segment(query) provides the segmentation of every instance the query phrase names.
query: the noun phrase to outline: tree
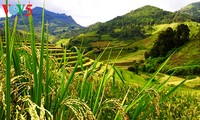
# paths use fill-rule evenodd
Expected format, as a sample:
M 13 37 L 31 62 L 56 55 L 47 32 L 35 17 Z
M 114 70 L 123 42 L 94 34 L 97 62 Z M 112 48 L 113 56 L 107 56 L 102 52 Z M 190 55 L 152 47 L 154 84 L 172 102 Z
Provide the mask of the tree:
M 187 25 L 181 24 L 177 26 L 177 30 L 175 31 L 170 27 L 165 30 L 167 31 L 163 31 L 159 34 L 158 38 L 150 52 L 150 56 L 155 57 L 157 57 L 162 56 L 162 57 L 166 56 L 169 51 L 175 48 L 177 48 L 183 45 L 189 41 L 189 36 L 190 30 Z
M 145 52 L 144 55 L 145 59 L 149 58 L 149 56 L 150 56 L 148 52 Z
M 157 40 L 154 45 L 150 53 L 150 56 L 154 57 L 165 56 L 168 52 L 168 51 L 174 47 L 174 32 L 172 28 L 170 26 L 166 31 L 162 31 L 159 35 Z
M 180 24 L 177 28 L 175 39 L 174 38 L 175 47 L 179 47 L 183 45 L 189 41 L 189 36 L 190 30 L 187 25 L 183 24 Z

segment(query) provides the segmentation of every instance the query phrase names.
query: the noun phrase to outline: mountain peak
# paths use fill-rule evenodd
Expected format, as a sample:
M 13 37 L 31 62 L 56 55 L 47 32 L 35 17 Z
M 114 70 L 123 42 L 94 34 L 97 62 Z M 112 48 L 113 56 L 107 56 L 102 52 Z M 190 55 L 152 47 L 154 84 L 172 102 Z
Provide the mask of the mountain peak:
M 162 24 L 165 23 L 171 23 L 173 19 L 173 13 L 168 11 L 164 11 L 164 10 L 157 7 L 152 6 L 148 5 L 146 5 L 142 7 L 135 10 L 133 10 L 127 14 L 121 17 L 125 17 L 131 19 L 136 22 L 144 25 Z
M 168 14 L 172 13 L 173 12 L 164 11 L 164 10 L 154 6 L 149 5 L 145 5 L 145 6 L 139 8 L 135 10 L 132 10 L 130 13 L 126 14 L 131 16 L 134 15 L 140 16 L 147 17 L 150 15 L 161 15 L 165 13 Z
M 149 9 L 160 9 L 160 8 L 153 6 L 149 5 L 145 5 L 145 6 L 138 8 L 141 9 L 146 9 L 144 8 Z
M 43 8 L 41 7 L 35 6 L 37 7 L 35 7 L 31 10 L 36 13 L 42 13 Z M 68 16 L 69 16 L 71 15 L 67 15 L 64 13 L 55 13 L 50 11 L 46 9 L 45 10 L 44 8 L 45 12 L 56 14 Z
M 136 12 L 140 11 L 139 12 L 147 11 L 151 10 L 150 11 L 160 10 L 158 11 L 163 11 L 163 10 L 157 7 L 149 5 L 145 5 L 145 6 L 139 8 L 135 10 L 130 11 L 132 12 Z

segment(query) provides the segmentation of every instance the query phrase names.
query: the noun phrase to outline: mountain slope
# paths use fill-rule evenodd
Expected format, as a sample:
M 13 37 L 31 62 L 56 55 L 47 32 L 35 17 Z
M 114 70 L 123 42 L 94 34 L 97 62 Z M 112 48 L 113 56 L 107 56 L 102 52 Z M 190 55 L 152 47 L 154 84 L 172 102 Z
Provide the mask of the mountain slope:
M 179 22 L 192 21 L 188 16 L 181 13 L 165 11 L 159 8 L 148 5 L 132 11 L 122 16 L 119 16 L 107 22 L 103 23 L 97 23 L 81 30 L 76 33 L 82 34 L 74 38 L 75 43 L 79 43 L 77 42 L 84 39 L 88 40 L 87 45 L 91 42 L 102 40 L 108 40 L 106 41 L 113 40 L 120 40 L 127 41 L 131 40 L 132 42 L 134 41 L 143 39 L 151 35 L 152 31 L 154 31 L 153 25 L 157 25 L 162 24 L 167 24 L 175 22 Z M 69 34 L 64 36 L 69 37 Z M 92 36 L 91 32 L 92 33 L 94 34 Z
M 159 8 L 147 5 L 147 6 L 142 7 L 133 11 L 132 11 L 129 13 L 123 16 L 123 17 L 131 19 L 133 19 L 134 22 L 144 25 L 149 25 L 160 24 L 176 22 L 180 22 L 190 20 L 190 18 L 188 18 L 183 15 L 179 15 L 179 18 L 181 19 L 177 19 L 177 13 L 169 12 L 170 11 L 165 11 Z
M 62 32 L 65 32 L 82 28 L 82 26 L 78 25 L 71 16 L 68 16 L 64 14 L 62 14 L 51 12 L 47 10 L 45 10 L 45 24 L 48 20 L 49 28 L 49 33 L 55 35 Z M 44 9 L 40 7 L 36 7 L 32 9 L 33 13 L 32 13 L 34 25 L 38 31 L 38 33 L 41 28 L 42 20 L 42 9 Z M 23 27 L 23 23 L 22 19 L 20 15 L 17 16 L 19 16 L 18 25 L 18 29 L 24 29 Z M 0 27 L 3 27 L 4 18 L 1 18 L 0 21 Z M 29 24 L 28 21 L 28 17 L 24 17 L 27 28 Z M 12 16 L 11 16 L 9 20 L 10 20 L 12 24 L 16 15 Z M 24 13 L 25 15 L 25 10 Z
M 200 22 L 200 2 L 195 2 L 197 3 L 193 3 L 188 5 L 184 7 L 178 11 L 179 13 L 186 14 L 186 15 L 191 17 L 192 19 L 198 22 Z

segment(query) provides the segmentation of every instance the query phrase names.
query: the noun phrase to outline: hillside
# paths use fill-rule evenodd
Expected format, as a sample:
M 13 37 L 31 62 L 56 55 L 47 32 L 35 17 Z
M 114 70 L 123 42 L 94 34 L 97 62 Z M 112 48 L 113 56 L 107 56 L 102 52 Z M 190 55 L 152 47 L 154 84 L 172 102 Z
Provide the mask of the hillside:
M 126 69 L 132 64 L 133 64 L 133 61 L 140 62 L 141 60 L 145 60 L 144 55 L 144 53 L 150 51 L 154 44 L 157 39 L 160 32 L 164 31 L 169 27 L 173 28 L 175 30 L 178 25 L 182 23 L 182 24 L 186 24 L 189 27 L 190 31 L 190 42 L 187 44 L 181 47 L 179 51 L 178 50 L 176 54 L 174 54 L 168 65 L 168 68 L 176 67 L 179 65 L 192 65 L 189 63 L 196 63 L 197 66 L 197 60 L 200 59 L 200 57 L 197 55 L 200 53 L 199 48 L 199 39 L 195 36 L 198 36 L 199 32 L 198 32 L 200 28 L 199 27 L 200 24 L 196 22 L 183 22 L 179 23 L 175 23 L 167 24 L 155 25 L 151 27 L 154 29 L 151 33 L 151 36 L 147 37 L 147 38 L 130 43 L 123 47 L 123 51 L 127 51 L 124 53 L 125 52 L 121 52 L 123 53 L 119 58 L 117 62 L 120 64 L 116 64 L 119 66 Z M 183 56 L 180 59 L 179 58 L 178 60 L 179 56 Z M 135 52 L 134 49 L 137 48 L 137 49 Z
M 81 42 L 79 41 L 85 39 L 87 40 L 86 44 L 90 41 L 94 42 L 95 41 L 104 40 L 108 41 L 113 40 L 124 40 L 128 41 L 131 40 L 132 42 L 146 38 L 149 36 L 151 36 L 151 32 L 154 31 L 153 27 L 151 26 L 162 24 L 167 24 L 175 22 L 179 22 L 192 21 L 190 17 L 181 13 L 177 12 L 173 12 L 165 11 L 159 8 L 148 5 L 132 11 L 122 16 L 119 16 L 107 22 L 103 23 L 97 23 L 81 30 L 77 31 L 77 33 L 81 34 L 81 38 L 79 35 L 73 38 L 74 41 Z M 69 37 L 69 34 L 64 36 Z
M 178 11 L 179 13 L 186 14 L 186 15 L 191 17 L 194 21 L 200 22 L 200 2 L 195 2 L 197 3 L 193 3 L 188 5 L 184 7 Z
M 194 22 L 187 22 L 193 20 L 188 15 L 178 12 L 173 12 L 165 11 L 159 8 L 151 6 L 145 6 L 138 9 L 132 11 L 122 16 L 119 16 L 107 22 L 103 23 L 97 23 L 88 27 L 83 29 L 78 36 L 72 38 L 70 44 L 77 46 L 82 45 L 83 48 L 86 48 L 86 51 L 92 49 L 98 51 L 89 57 L 95 58 L 95 57 L 99 50 L 102 51 L 109 43 L 109 50 L 104 54 L 109 55 L 109 51 L 112 49 L 113 55 L 112 53 L 111 58 L 115 59 L 115 58 L 122 48 L 124 49 L 119 57 L 117 65 L 125 69 L 132 64 L 133 61 L 137 61 L 144 60 L 144 55 L 145 51 L 149 51 L 153 45 L 157 37 L 160 32 L 165 30 L 169 27 L 176 28 L 178 24 L 183 23 L 188 25 L 191 30 L 190 35 L 191 38 L 196 35 L 199 29 L 199 24 Z M 174 64 L 168 66 L 178 66 L 175 61 Z M 103 56 L 102 60 L 106 60 L 107 58 Z M 173 63 L 173 61 L 169 63 Z
M 172 57 L 167 65 L 165 70 L 171 69 L 178 66 L 199 65 L 200 56 L 199 55 L 200 51 L 199 42 L 200 39 L 196 37 L 199 33 L 200 26 L 199 23 L 194 20 L 192 16 L 180 11 L 186 10 L 189 6 L 193 6 L 189 8 L 196 9 L 190 12 L 198 15 L 199 3 L 194 3 L 187 6 L 178 11 L 174 12 L 165 11 L 159 8 L 151 6 L 145 6 L 138 9 L 130 12 L 122 16 L 119 16 L 107 22 L 103 23 L 97 23 L 88 27 L 83 29 L 79 35 L 71 39 L 71 44 L 77 46 L 82 45 L 82 48 L 86 48 L 86 51 L 91 50 L 97 51 L 88 57 L 95 58 L 98 54 L 98 52 L 103 51 L 109 43 L 107 50 L 101 60 L 103 61 L 106 60 L 109 53 L 112 49 L 111 59 L 115 59 L 122 48 L 123 50 L 118 58 L 117 62 L 115 65 L 121 68 L 126 69 L 134 64 L 134 62 L 139 63 L 143 61 L 146 62 L 144 56 L 145 52 L 149 52 L 153 46 L 155 41 L 156 41 L 160 32 L 165 31 L 169 27 L 175 30 L 180 23 L 185 24 L 189 27 L 190 31 L 190 41 L 186 44 L 178 49 L 176 53 Z M 152 68 L 156 68 L 159 64 L 153 61 L 161 61 L 159 59 L 151 61 L 153 62 Z
M 81 28 L 83 27 L 76 23 L 72 17 L 64 14 L 55 13 L 47 10 L 45 10 L 45 24 L 48 20 L 49 28 L 49 33 L 53 35 L 55 35 L 59 34 L 63 32 L 70 32 L 72 30 L 76 30 Z M 44 9 L 40 7 L 36 7 L 32 9 L 33 13 L 32 15 L 33 17 L 34 26 L 36 30 L 37 31 L 39 32 L 41 28 L 42 14 L 42 9 Z M 19 16 L 18 23 L 18 29 L 24 29 L 23 21 L 20 15 L 17 16 Z M 0 26 L 1 28 L 4 27 L 4 19 L 6 18 L 1 18 L 0 21 Z M 14 19 L 16 15 L 12 16 L 9 19 L 12 25 L 14 20 Z M 25 23 L 29 28 L 28 23 L 28 17 L 25 16 L 24 19 L 25 19 Z M 25 11 L 24 12 L 25 14 Z
M 169 12 L 170 11 L 165 11 L 159 8 L 147 5 L 147 6 L 142 7 L 133 11 L 132 11 L 129 13 L 121 17 L 124 17 L 128 19 L 128 18 L 135 22 L 136 23 L 138 23 L 142 25 L 142 26 L 149 25 L 161 24 L 168 23 L 177 22 L 181 22 L 186 21 L 191 19 L 189 18 L 184 15 L 177 15 L 177 13 Z

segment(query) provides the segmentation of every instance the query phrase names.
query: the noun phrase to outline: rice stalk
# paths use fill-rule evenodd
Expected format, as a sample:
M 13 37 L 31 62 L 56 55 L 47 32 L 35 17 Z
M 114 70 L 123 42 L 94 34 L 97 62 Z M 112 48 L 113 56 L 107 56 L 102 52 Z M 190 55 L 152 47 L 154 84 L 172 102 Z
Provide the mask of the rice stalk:
M 105 83 L 105 82 L 107 79 L 107 77 L 106 72 L 108 67 L 108 63 L 106 64 L 106 68 L 104 69 L 106 69 L 103 74 L 103 77 L 102 77 L 100 85 L 97 93 L 97 97 L 96 97 L 93 109 L 93 114 L 96 114 L 97 112 L 97 110 L 99 102 L 100 96 L 104 87 Z M 110 61 L 109 60 L 111 55 L 111 51 L 110 54 L 109 54 L 107 62 L 108 62 Z
M 41 101 L 41 99 L 43 86 L 42 82 L 43 78 L 43 65 L 44 51 L 44 38 L 45 40 L 44 31 L 44 23 L 45 25 L 44 20 L 44 13 L 45 15 L 44 10 L 45 4 L 43 5 L 42 18 L 42 33 L 41 37 L 42 35 L 41 43 L 40 58 L 39 74 L 38 80 L 39 80 L 37 88 L 38 88 L 37 93 L 37 97 L 36 102 L 40 107 Z
M 39 84 L 38 86 L 39 83 L 37 73 L 37 68 L 38 64 L 36 52 L 35 41 L 35 35 L 33 21 L 32 15 L 30 15 L 28 19 L 29 19 L 30 33 L 31 49 L 32 53 L 31 62 L 32 60 L 32 65 L 28 65 L 31 66 L 32 66 L 32 70 L 34 78 L 34 82 L 33 91 L 31 96 L 33 101 L 36 102 L 38 99 L 38 93 L 39 87 L 38 89 Z
M 11 56 L 10 49 L 10 41 L 9 22 L 8 15 L 6 15 L 5 24 L 5 28 L 6 44 L 6 82 L 5 80 L 6 84 L 5 98 L 6 108 L 6 119 L 9 120 L 10 120 L 10 114 L 11 116 L 10 107 L 11 103 L 10 92 L 11 87 L 10 84 L 10 77 L 11 71 L 10 73 L 11 67 L 11 61 L 10 54 Z M 6 0 L 6 5 L 8 9 L 8 0 Z
M 33 102 L 28 98 L 24 98 L 23 100 L 22 98 L 22 101 L 27 103 L 28 105 L 28 106 L 27 110 L 29 114 L 31 117 L 31 119 L 35 120 L 44 119 L 46 114 L 48 119 L 49 120 L 53 120 L 53 115 L 47 110 L 43 107 L 43 105 L 41 107 L 37 105 L 37 104 Z M 37 108 L 38 109 L 41 111 L 40 116 L 37 112 Z M 42 104 L 44 103 L 44 99 L 42 99 Z
M 71 109 L 71 110 L 75 115 L 76 119 L 81 120 L 86 120 L 84 119 L 91 120 L 95 120 L 95 118 L 91 110 L 86 103 L 83 102 L 77 99 L 68 99 L 70 98 L 66 99 L 64 102 L 64 106 L 65 105 Z
M 146 95 L 141 93 L 150 85 L 150 84 L 155 77 L 167 63 L 171 57 L 172 56 L 168 57 L 165 61 L 157 70 L 153 75 L 148 81 L 142 88 L 136 97 L 131 104 L 128 104 L 130 105 L 126 108 L 126 112 L 128 112 L 139 100 L 140 102 L 140 98 L 141 99 Z M 141 96 L 141 97 L 138 96 L 142 95 Z

